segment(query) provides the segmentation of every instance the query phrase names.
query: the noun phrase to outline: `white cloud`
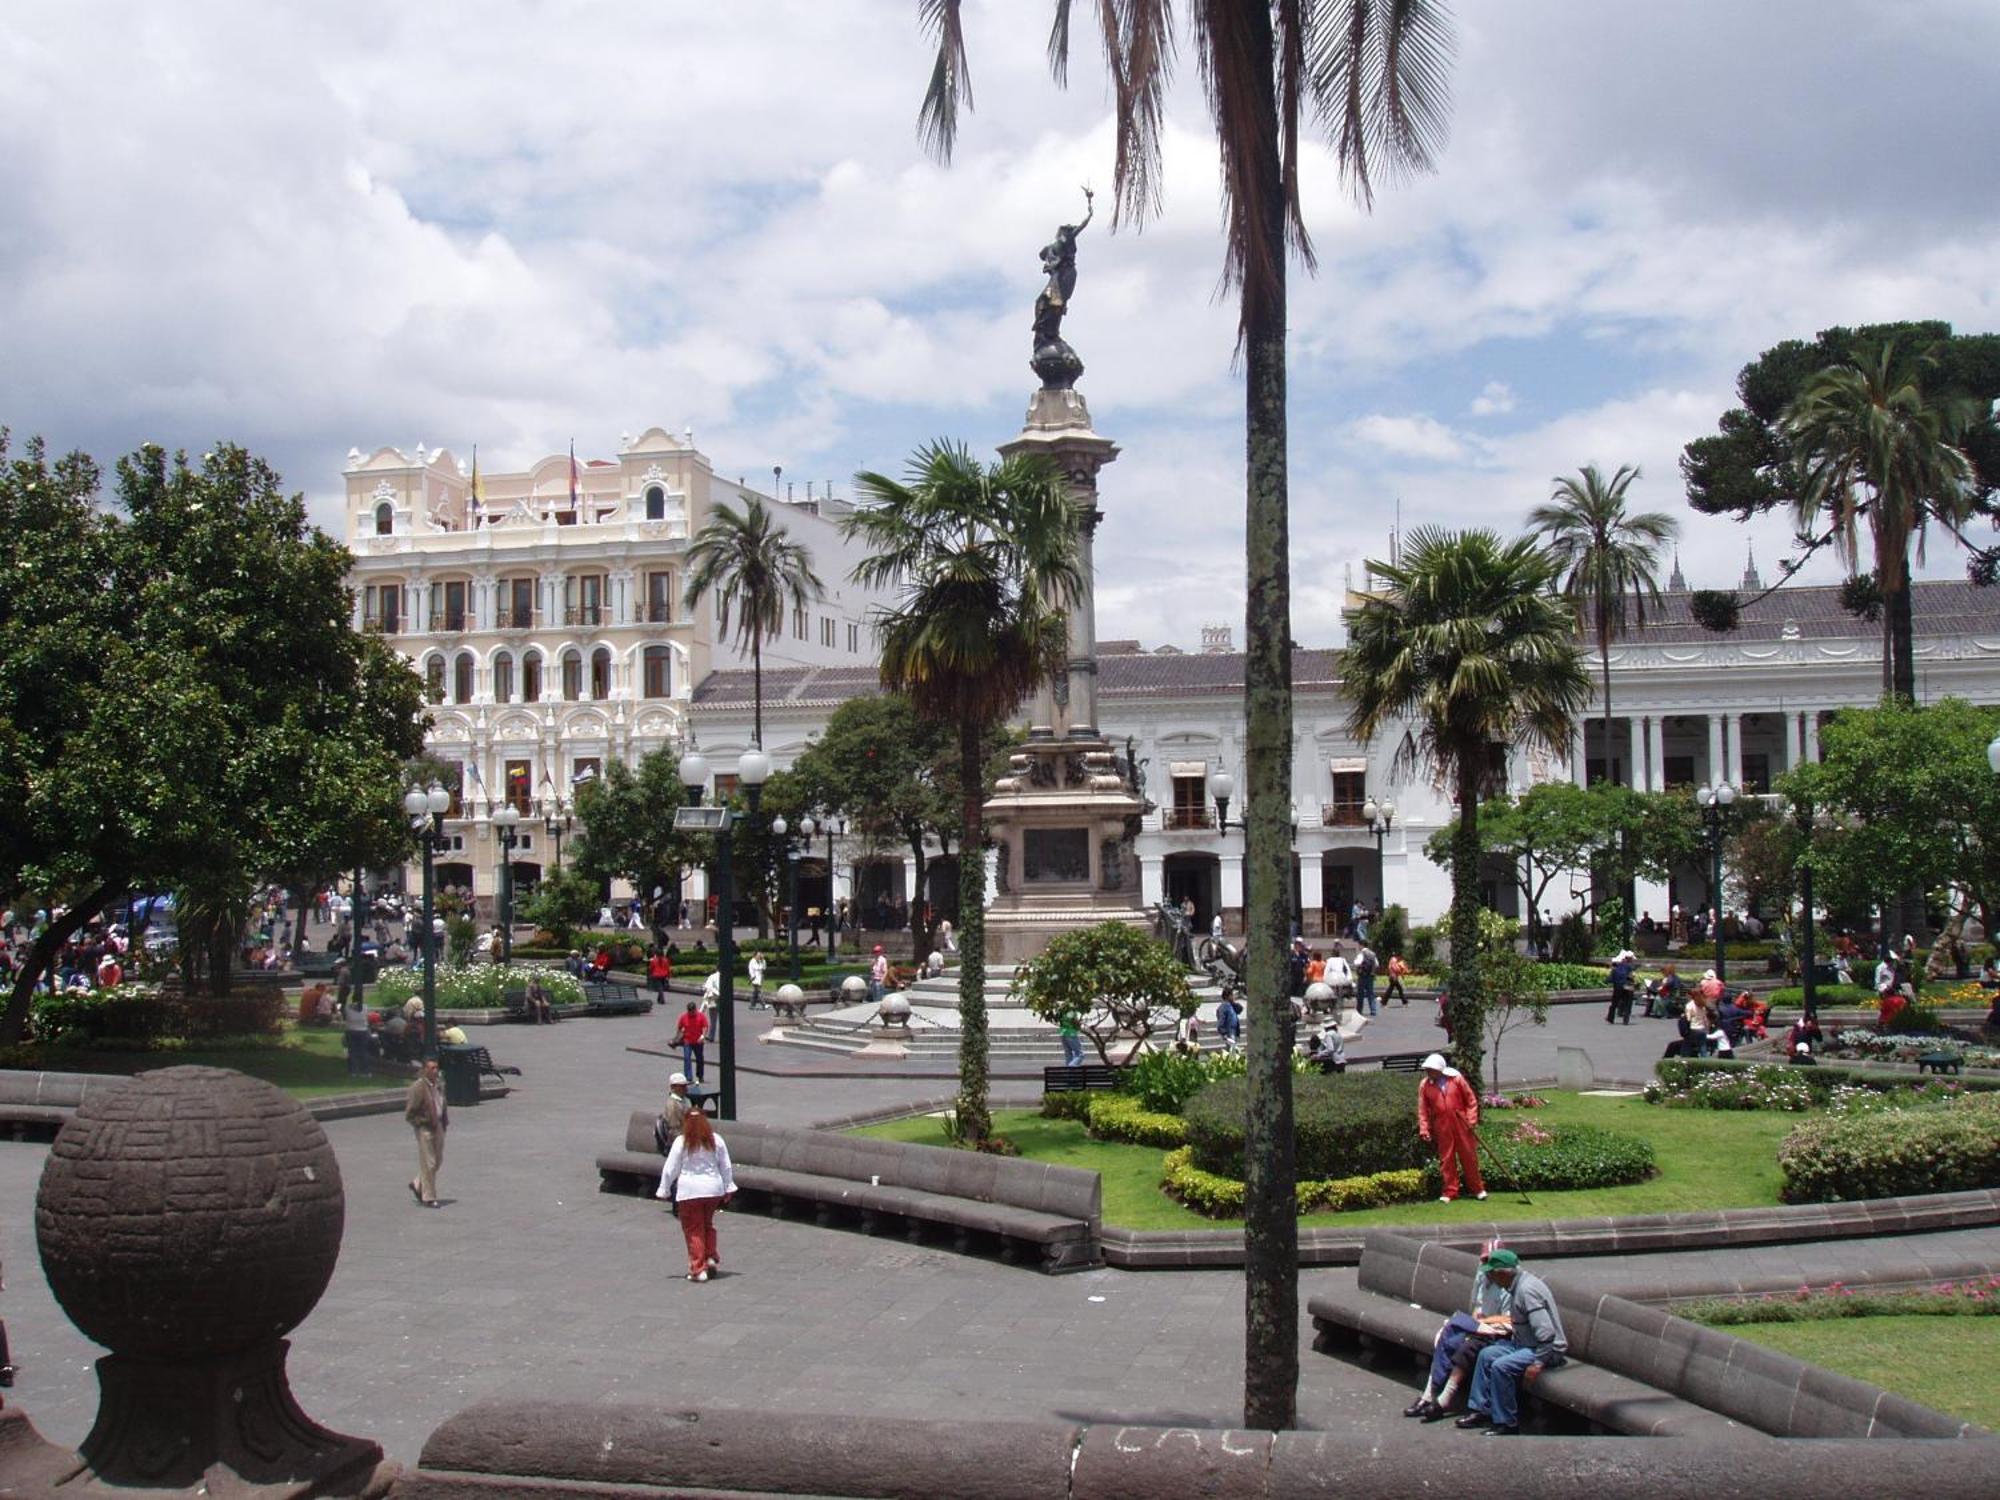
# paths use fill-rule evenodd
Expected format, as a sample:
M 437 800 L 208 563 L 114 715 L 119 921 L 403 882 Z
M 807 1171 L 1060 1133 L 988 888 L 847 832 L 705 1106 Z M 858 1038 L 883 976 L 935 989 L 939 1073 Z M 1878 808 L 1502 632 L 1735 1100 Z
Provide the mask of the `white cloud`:
M 1355 443 L 1393 456 L 1428 460 L 1440 463 L 1468 461 L 1473 455 L 1473 444 L 1443 423 L 1428 416 L 1397 416 L 1370 414 L 1349 425 L 1348 434 Z
M 1508 383 L 1498 380 L 1489 380 L 1482 388 L 1481 393 L 1470 402 L 1469 411 L 1476 416 L 1486 416 L 1510 413 L 1515 408 L 1516 398 Z

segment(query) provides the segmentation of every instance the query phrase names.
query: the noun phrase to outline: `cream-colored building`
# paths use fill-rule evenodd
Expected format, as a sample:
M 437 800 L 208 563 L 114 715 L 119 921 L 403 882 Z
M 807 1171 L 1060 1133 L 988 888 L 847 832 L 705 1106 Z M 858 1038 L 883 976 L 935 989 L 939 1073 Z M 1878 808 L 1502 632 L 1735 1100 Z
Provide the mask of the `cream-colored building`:
M 519 472 L 478 472 L 447 449 L 351 451 L 345 474 L 356 625 L 382 631 L 424 676 L 433 706 L 429 753 L 464 770 L 438 873 L 441 883 L 471 887 L 484 903 L 498 890 L 499 853 L 488 815 L 506 801 L 524 814 L 514 861 L 517 885 L 532 885 L 554 863 L 574 789 L 616 759 L 633 765 L 648 752 L 682 743 L 691 688 L 711 672 L 750 666 L 717 600 L 685 608 L 686 550 L 717 504 L 740 506 L 758 491 L 719 475 L 691 440 L 656 427 L 622 440 L 615 458 L 575 458 L 558 452 Z M 762 643 L 766 669 L 794 673 L 874 662 L 867 614 L 877 597 L 848 579 L 860 552 L 842 537 L 835 521 L 847 506 L 826 496 L 801 503 L 765 496 L 784 530 L 808 549 L 826 593 Z

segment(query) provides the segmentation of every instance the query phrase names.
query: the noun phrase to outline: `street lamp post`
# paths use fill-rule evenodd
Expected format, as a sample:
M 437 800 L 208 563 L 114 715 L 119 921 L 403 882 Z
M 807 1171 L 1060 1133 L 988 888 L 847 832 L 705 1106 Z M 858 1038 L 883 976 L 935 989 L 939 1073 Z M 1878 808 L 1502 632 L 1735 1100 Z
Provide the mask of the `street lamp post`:
M 1728 809 L 1738 796 L 1737 789 L 1725 780 L 1718 780 L 1713 786 L 1704 783 L 1696 792 L 1696 799 L 1701 809 L 1710 847 L 1712 866 L 1711 907 L 1714 917 L 1715 970 L 1717 979 L 1727 981 L 1723 928 L 1722 869 L 1723 826 Z
M 845 817 L 835 814 L 828 814 L 822 824 L 827 843 L 826 875 L 827 881 L 827 892 L 823 915 L 825 925 L 828 963 L 832 965 L 838 962 L 838 931 L 837 908 L 834 895 L 835 845 L 836 834 L 845 835 L 847 825 Z
M 573 810 L 568 802 L 552 794 L 542 799 L 544 831 L 554 840 L 554 868 L 560 870 L 562 862 L 562 835 L 573 824 Z
M 503 966 L 511 965 L 511 930 L 513 923 L 513 853 L 519 842 L 518 826 L 521 820 L 520 810 L 511 803 L 506 803 L 492 813 L 490 820 L 495 826 L 502 853 L 500 890 L 500 961 Z
M 798 869 L 802 846 L 808 846 L 816 830 L 815 821 L 809 814 L 801 818 L 796 831 L 798 836 L 796 841 L 788 836 L 791 831 L 783 816 L 773 818 L 771 832 L 784 841 L 787 870 L 786 921 L 789 955 L 789 978 L 794 983 L 800 982 L 801 963 L 798 939 Z
M 1374 838 L 1377 857 L 1377 915 L 1386 910 L 1386 884 L 1385 839 L 1393 824 L 1397 809 L 1393 801 L 1385 800 L 1379 802 L 1372 796 L 1365 801 L 1362 811 L 1367 828 Z
M 1799 864 L 1801 907 L 1801 925 L 1803 1008 L 1807 1020 L 1816 1018 L 1817 1007 L 1814 894 L 1812 885 L 1814 837 L 1817 832 L 1832 825 L 1832 819 L 1824 809 L 1815 810 L 1809 802 L 1799 801 L 1792 804 L 1792 815 L 1804 838 Z
M 719 1118 L 736 1119 L 734 1036 L 734 898 L 732 868 L 732 833 L 736 815 L 724 807 L 713 829 L 717 840 L 717 950 L 720 978 L 717 1040 L 719 1053 Z M 763 786 L 771 771 L 769 757 L 754 748 L 740 757 L 737 782 L 744 790 L 752 817 L 758 812 Z M 681 759 L 678 770 L 691 807 L 700 806 L 709 771 L 708 763 L 698 750 L 690 749 Z
M 1208 790 L 1216 805 L 1218 834 L 1225 837 L 1232 827 L 1245 829 L 1247 842 L 1247 825 L 1241 822 L 1232 825 L 1227 816 L 1234 789 L 1234 776 L 1219 767 L 1208 776 Z M 1244 915 L 1246 945 L 1248 936 L 1248 887 L 1249 873 L 1246 861 L 1241 868 L 1240 881 Z
M 427 790 L 413 789 L 404 796 L 404 809 L 422 850 L 422 889 L 421 930 L 424 947 L 423 981 L 424 1051 L 426 1058 L 437 1057 L 435 977 L 437 952 L 434 918 L 435 853 L 442 842 L 445 816 L 450 804 L 450 794 L 435 781 Z

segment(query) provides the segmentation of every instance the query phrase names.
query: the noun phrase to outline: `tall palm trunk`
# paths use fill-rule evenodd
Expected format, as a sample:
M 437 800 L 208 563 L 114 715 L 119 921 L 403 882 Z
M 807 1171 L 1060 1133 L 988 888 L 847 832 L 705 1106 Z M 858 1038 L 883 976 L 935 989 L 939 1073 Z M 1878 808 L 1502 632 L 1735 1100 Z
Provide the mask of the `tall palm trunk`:
M 1263 34 L 1249 45 L 1259 59 L 1257 122 L 1243 148 L 1261 191 L 1242 196 L 1266 215 L 1261 228 L 1272 251 L 1273 275 L 1254 263 L 1245 268 L 1247 611 L 1245 681 L 1246 755 L 1246 985 L 1254 1022 L 1245 1028 L 1248 1082 L 1245 1152 L 1246 1327 L 1245 1426 L 1262 1431 L 1295 1427 L 1298 1356 L 1296 1153 L 1291 1062 L 1294 1025 L 1285 979 L 1285 954 L 1289 932 L 1291 768 L 1293 719 L 1287 462 L 1286 299 L 1282 176 L 1278 151 L 1269 8 L 1252 6 Z
M 1606 779 L 1616 786 L 1618 779 L 1614 771 L 1611 679 L 1608 660 L 1610 625 L 1608 613 L 1600 603 L 1598 625 L 1604 712 L 1603 718 Z M 1585 762 L 1585 780 L 1588 784 L 1587 750 L 1586 745 Z
M 1457 765 L 1457 797 L 1459 818 L 1451 843 L 1452 868 L 1450 993 L 1446 1016 L 1450 1027 L 1455 1063 L 1476 1091 L 1480 1088 L 1483 1042 L 1481 1034 L 1482 1010 L 1478 970 L 1480 900 L 1478 878 L 1480 855 L 1477 826 L 1480 766 L 1471 756 L 1464 756 Z
M 988 1044 L 985 1000 L 983 814 L 985 787 L 981 726 L 969 718 L 960 723 L 961 836 L 960 841 L 959 1003 L 961 1024 L 959 1051 L 959 1091 L 956 1103 L 959 1134 L 963 1140 L 984 1141 L 991 1131 L 988 1103 Z
M 760 617 L 752 636 L 753 676 L 753 744 L 761 750 L 761 712 L 762 704 L 761 681 L 761 643 L 763 636 L 763 627 Z
M 1894 577 L 1884 581 L 1884 607 L 1885 627 L 1888 643 L 1888 673 L 1884 689 L 1903 702 L 1915 702 L 1914 640 L 1913 607 L 1907 553 L 1891 558 L 1889 568 Z

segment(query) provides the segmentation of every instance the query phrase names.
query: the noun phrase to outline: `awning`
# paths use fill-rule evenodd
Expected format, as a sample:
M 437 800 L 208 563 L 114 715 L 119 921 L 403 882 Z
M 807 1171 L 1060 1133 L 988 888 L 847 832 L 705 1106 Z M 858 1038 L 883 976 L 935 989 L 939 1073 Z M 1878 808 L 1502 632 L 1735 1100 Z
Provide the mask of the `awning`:
M 1209 768 L 1206 761 L 1170 761 L 1170 776 L 1174 778 L 1206 778 Z
M 1333 774 L 1342 774 L 1365 773 L 1369 767 L 1366 757 L 1339 757 L 1331 759 L 1330 766 Z

